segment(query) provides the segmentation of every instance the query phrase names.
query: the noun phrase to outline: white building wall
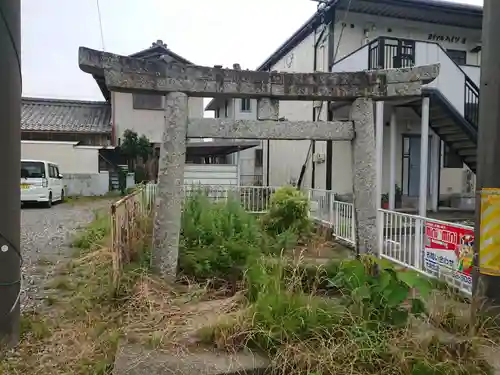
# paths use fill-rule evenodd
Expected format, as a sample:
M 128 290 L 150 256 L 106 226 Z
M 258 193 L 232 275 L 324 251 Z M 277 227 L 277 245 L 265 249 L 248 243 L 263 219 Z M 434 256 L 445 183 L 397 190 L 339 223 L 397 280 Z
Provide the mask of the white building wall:
M 188 186 L 195 185 L 231 185 L 236 186 L 238 183 L 238 167 L 235 165 L 221 165 L 213 164 L 215 165 L 203 164 L 188 164 L 185 166 L 184 177 L 184 184 Z
M 298 181 L 302 167 L 306 161 L 311 142 L 307 141 L 269 141 L 269 185 L 276 186 Z M 271 70 L 290 72 L 314 72 L 314 48 L 316 41 L 316 36 L 312 33 L 290 52 L 273 66 Z M 299 120 L 313 120 L 313 106 L 321 107 L 321 103 L 315 103 L 303 101 L 280 101 L 280 107 L 279 116 L 292 121 Z M 328 62 L 328 41 L 326 31 L 323 38 L 318 45 L 316 71 L 326 71 Z M 326 163 L 316 164 L 316 174 L 317 178 L 315 182 L 316 187 L 321 188 L 324 184 L 324 179 Z M 302 187 L 311 187 L 312 166 L 313 158 L 308 161 Z M 316 155 L 326 155 L 326 142 L 316 142 Z M 327 120 L 327 111 L 325 102 L 318 117 L 323 120 Z M 266 174 L 267 156 L 267 142 L 264 141 L 264 174 Z M 318 181 L 322 177 L 323 181 Z M 319 37 L 320 30 L 317 33 Z
M 333 71 L 354 71 L 368 69 L 368 48 L 359 49 L 374 39 L 382 36 L 386 37 L 405 38 L 429 42 L 429 34 L 435 34 L 449 36 L 455 36 L 466 39 L 466 43 L 438 42 L 445 49 L 452 49 L 466 51 L 467 55 L 467 64 L 460 67 L 476 85 L 480 83 L 480 53 L 469 52 L 480 43 L 481 30 L 468 29 L 408 21 L 383 17 L 375 17 L 351 12 L 347 16 L 342 12 L 336 16 L 343 21 L 336 23 L 335 30 L 335 46 L 340 43 L 335 61 L 350 56 L 334 67 Z M 430 43 L 416 43 L 416 65 L 421 65 L 439 62 L 441 66 L 440 76 L 430 85 L 438 87 L 459 112 L 463 114 L 464 85 L 461 72 L 443 51 L 434 44 Z M 464 175 L 467 168 L 464 164 L 463 168 L 441 168 L 440 194 L 453 194 L 462 192 Z M 350 168 L 351 158 L 346 146 L 343 151 L 338 152 L 344 145 L 334 143 L 334 174 L 349 176 L 349 182 L 351 173 L 346 170 Z M 347 181 L 337 181 L 334 176 L 334 185 L 332 189 L 339 192 L 346 192 L 353 189 L 347 185 Z M 401 179 L 401 160 L 402 144 L 398 143 L 397 166 L 398 180 Z M 417 117 L 410 126 L 413 130 L 409 133 L 420 133 L 420 121 Z M 389 154 L 384 154 L 384 163 L 388 163 Z M 384 178 L 384 182 L 388 185 L 388 174 Z M 384 191 L 388 193 L 388 186 L 383 185 Z M 457 82 L 457 77 L 461 78 L 462 82 Z M 399 142 L 402 135 L 398 132 Z M 403 129 L 398 125 L 398 130 Z M 384 152 L 389 152 L 384 147 Z M 386 165 L 384 172 L 388 170 Z
M 129 129 L 135 131 L 140 135 L 144 135 L 148 137 L 152 143 L 161 143 L 163 134 L 164 124 L 164 110 L 139 110 L 133 108 L 133 95 L 129 93 L 112 92 L 112 102 L 114 118 L 114 123 L 116 131 L 116 137 L 121 138 L 125 130 Z M 203 98 L 195 98 L 191 97 L 189 100 L 189 118 L 203 118 Z
M 98 160 L 99 156 L 99 147 L 93 146 L 76 146 L 77 142 L 28 141 L 23 140 L 21 143 L 21 159 L 29 159 L 50 161 L 57 164 L 62 175 L 66 196 L 86 196 L 103 195 L 109 191 L 109 176 L 108 172 L 103 172 L 99 173 Z
M 357 13 L 353 13 L 337 12 L 336 19 L 337 20 L 334 31 L 335 46 L 337 46 L 340 38 L 340 43 L 335 61 L 339 60 L 378 37 L 382 36 L 386 37 L 405 38 L 416 40 L 428 41 L 429 34 L 435 34 L 447 36 L 456 36 L 462 38 L 466 38 L 466 44 L 461 43 L 439 42 L 445 49 L 453 49 L 467 51 L 467 64 L 472 65 L 480 65 L 480 54 L 469 52 L 480 43 L 481 37 L 481 30 L 468 29 L 456 27 L 404 20 L 385 17 L 379 17 Z
M 237 154 L 233 154 L 233 161 L 234 164 L 239 157 L 240 174 L 240 184 L 244 186 L 247 185 L 253 185 L 258 177 L 255 176 L 262 176 L 263 168 L 255 166 L 256 158 L 256 149 L 262 149 L 262 141 L 259 146 L 244 150 L 239 153 L 239 156 Z M 250 102 L 250 111 L 242 111 L 241 103 L 242 99 L 227 99 L 227 105 L 224 105 L 220 108 L 219 113 L 220 118 L 228 118 L 236 120 L 256 120 L 256 115 L 257 101 L 253 99 Z
M 480 30 L 467 29 L 431 24 L 353 13 L 337 12 L 334 30 L 334 56 L 336 62 L 354 52 L 359 58 L 347 59 L 340 62 L 334 71 L 355 71 L 367 69 L 368 59 L 368 49 L 357 50 L 379 36 L 428 41 L 430 34 L 434 34 L 466 38 L 466 44 L 458 43 L 440 42 L 443 48 L 467 51 L 467 65 L 461 67 L 477 85 L 479 82 L 479 70 L 480 54 L 469 52 L 480 42 Z M 288 182 L 293 178 L 298 178 L 302 166 L 305 161 L 310 142 L 306 141 L 270 141 L 270 185 L 280 185 Z M 333 166 L 333 190 L 339 193 L 352 193 L 352 163 L 350 142 L 334 142 L 332 162 Z M 274 66 L 271 70 L 301 72 L 312 72 L 314 55 L 314 32 Z M 462 189 L 465 165 L 464 169 L 454 168 L 444 168 L 441 172 L 440 190 L 442 194 L 459 193 Z M 280 102 L 280 117 L 285 117 L 290 120 L 312 120 L 312 102 Z M 401 180 L 402 131 L 420 134 L 420 119 L 411 112 L 404 126 L 398 124 L 398 146 L 397 161 L 398 181 Z M 457 84 L 453 80 L 451 69 L 459 69 L 450 65 L 448 74 L 444 73 L 440 79 L 447 82 L 449 93 L 456 103 L 463 102 L 463 87 L 457 90 Z M 425 46 L 421 43 L 420 47 L 426 49 L 417 51 L 423 60 L 439 63 L 438 49 L 432 45 Z M 326 188 L 326 162 L 316 164 L 315 177 L 315 188 Z M 328 45 L 326 41 L 318 53 L 318 72 L 327 64 Z M 384 178 L 384 191 L 388 191 L 388 170 L 389 157 L 387 148 L 384 155 L 384 163 L 388 163 L 384 170 L 387 174 Z M 326 157 L 326 142 L 316 142 L 316 154 Z M 310 186 L 311 178 L 311 163 L 308 164 L 303 186 Z M 348 119 L 348 110 L 344 109 L 335 113 L 335 119 L 341 120 Z M 266 166 L 266 142 L 264 142 L 264 166 Z M 326 120 L 326 108 L 324 108 L 321 118 Z M 388 127 L 384 138 L 389 136 Z
M 21 143 L 21 159 L 25 159 L 44 160 L 53 162 L 59 165 L 60 172 L 63 174 L 75 174 L 80 173 L 87 174 L 98 173 L 98 148 L 91 146 L 76 146 L 77 142 L 62 142 L 40 141 L 23 141 Z

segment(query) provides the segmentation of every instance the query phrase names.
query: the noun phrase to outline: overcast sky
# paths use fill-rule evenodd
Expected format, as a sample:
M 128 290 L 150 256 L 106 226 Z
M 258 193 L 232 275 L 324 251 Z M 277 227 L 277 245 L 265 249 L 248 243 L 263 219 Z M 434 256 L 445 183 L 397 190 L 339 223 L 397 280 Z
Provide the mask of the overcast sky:
M 176 53 L 197 64 L 210 66 L 217 65 L 230 66 L 237 61 L 244 68 L 254 69 L 260 64 L 313 14 L 317 5 L 310 0 L 99 0 L 103 30 L 105 51 L 127 55 L 149 47 L 154 40 L 161 39 Z M 103 99 L 94 79 L 79 70 L 77 60 L 79 45 L 102 50 L 97 0 L 22 0 L 22 54 L 23 96 L 97 100 Z M 483 0 L 461 0 L 457 2 L 481 5 Z

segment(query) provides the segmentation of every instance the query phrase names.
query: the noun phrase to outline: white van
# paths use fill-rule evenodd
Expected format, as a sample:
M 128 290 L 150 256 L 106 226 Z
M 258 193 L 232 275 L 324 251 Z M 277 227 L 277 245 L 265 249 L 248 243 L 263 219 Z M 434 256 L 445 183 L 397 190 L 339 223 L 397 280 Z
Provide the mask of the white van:
M 29 202 L 36 203 L 43 203 L 46 207 L 50 208 L 53 202 L 60 201 L 64 201 L 65 194 L 63 180 L 63 176 L 60 174 L 58 165 L 49 161 L 37 160 L 21 160 L 21 178 L 20 182 L 21 194 L 21 203 Z

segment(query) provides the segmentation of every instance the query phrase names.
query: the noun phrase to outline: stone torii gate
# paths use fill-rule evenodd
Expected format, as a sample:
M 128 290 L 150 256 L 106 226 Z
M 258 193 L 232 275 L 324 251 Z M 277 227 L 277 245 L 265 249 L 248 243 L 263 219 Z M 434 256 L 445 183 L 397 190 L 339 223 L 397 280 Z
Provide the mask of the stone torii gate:
M 182 64 L 177 62 L 151 61 L 123 56 L 80 47 L 79 52 L 79 64 L 81 69 L 89 74 L 104 70 L 105 83 L 110 90 L 130 93 L 161 94 L 166 96 L 165 113 L 165 126 L 159 164 L 159 188 L 156 201 L 153 248 L 153 267 L 163 277 L 169 279 L 174 278 L 176 274 L 183 193 L 183 180 L 187 138 L 200 138 L 352 141 L 354 204 L 357 248 L 360 253 L 372 253 L 377 243 L 377 202 L 380 192 L 381 171 L 376 166 L 375 130 L 372 100 L 388 100 L 420 96 L 422 85 L 433 81 L 439 73 L 439 64 L 414 68 L 344 73 L 295 73 L 244 71 Z M 253 98 L 258 100 L 257 120 L 195 119 L 188 119 L 188 96 L 198 97 Z M 279 121 L 279 100 L 312 101 L 353 101 L 349 121 Z

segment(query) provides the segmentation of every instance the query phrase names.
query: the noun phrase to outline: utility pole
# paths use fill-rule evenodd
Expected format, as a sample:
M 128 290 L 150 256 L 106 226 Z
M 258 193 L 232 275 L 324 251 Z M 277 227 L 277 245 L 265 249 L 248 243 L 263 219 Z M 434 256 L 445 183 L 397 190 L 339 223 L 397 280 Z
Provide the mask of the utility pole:
M 20 249 L 20 130 L 21 104 L 21 68 L 20 64 L 21 44 L 21 17 L 20 0 L 0 0 L 0 134 L 0 160 L 2 160 L 2 174 L 0 185 L 0 343 L 1 347 L 16 345 L 19 339 L 20 295 L 21 262 Z
M 491 304 L 500 306 L 500 245 L 497 241 L 496 247 L 486 253 L 487 242 L 485 235 L 486 223 L 480 212 L 485 209 L 484 198 L 490 189 L 500 189 L 500 174 L 497 169 L 500 164 L 500 50 L 498 46 L 498 36 L 500 32 L 500 1 L 496 0 L 484 0 L 483 17 L 481 69 L 479 115 L 479 124 L 477 145 L 478 165 L 477 170 L 476 191 L 480 193 L 476 195 L 475 255 L 474 260 L 475 269 L 474 273 L 474 296 L 478 293 L 484 294 Z M 499 234 L 490 238 L 494 243 L 498 240 Z M 494 199 L 495 193 L 489 196 Z

